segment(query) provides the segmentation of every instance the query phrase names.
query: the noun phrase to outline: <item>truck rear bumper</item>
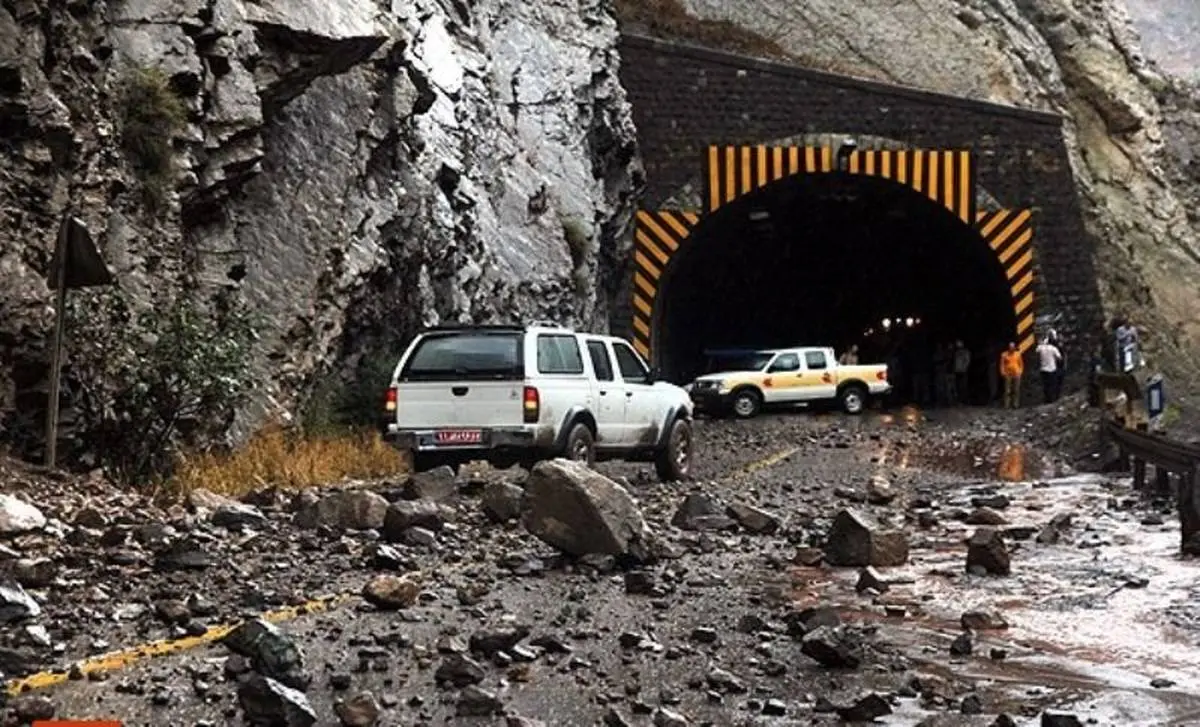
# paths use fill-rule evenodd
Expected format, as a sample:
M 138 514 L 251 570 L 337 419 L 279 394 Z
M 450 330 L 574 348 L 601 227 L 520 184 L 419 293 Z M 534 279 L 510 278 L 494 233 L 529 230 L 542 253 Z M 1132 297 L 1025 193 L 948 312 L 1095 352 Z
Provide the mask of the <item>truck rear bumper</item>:
M 525 450 L 536 449 L 538 445 L 535 430 L 520 428 L 480 428 L 480 441 L 460 444 L 438 443 L 436 429 L 402 429 L 393 424 L 389 424 L 383 438 L 399 449 L 407 449 L 416 452 L 437 452 L 469 454 L 473 452 L 484 453 L 495 450 Z

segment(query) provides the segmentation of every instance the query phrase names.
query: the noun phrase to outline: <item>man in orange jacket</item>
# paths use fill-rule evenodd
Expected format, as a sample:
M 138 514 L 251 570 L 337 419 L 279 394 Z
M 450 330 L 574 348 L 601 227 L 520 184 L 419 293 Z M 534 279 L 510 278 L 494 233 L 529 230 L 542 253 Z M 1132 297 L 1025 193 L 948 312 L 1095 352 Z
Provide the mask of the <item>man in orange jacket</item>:
M 1024 370 L 1023 358 L 1015 342 L 1010 342 L 1007 349 L 1000 356 L 1000 373 L 1004 381 L 1004 407 L 1014 409 L 1018 408 L 1020 400 L 1020 385 Z

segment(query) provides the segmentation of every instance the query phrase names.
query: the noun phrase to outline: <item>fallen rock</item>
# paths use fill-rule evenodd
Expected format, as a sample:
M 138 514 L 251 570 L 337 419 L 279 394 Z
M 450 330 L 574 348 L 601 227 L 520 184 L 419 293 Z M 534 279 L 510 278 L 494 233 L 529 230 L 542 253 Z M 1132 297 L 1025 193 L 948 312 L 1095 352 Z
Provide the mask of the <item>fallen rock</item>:
M 255 671 L 285 686 L 300 690 L 306 689 L 312 679 L 304 671 L 304 654 L 297 645 L 277 626 L 260 618 L 256 618 L 240 625 L 221 640 L 230 650 L 248 659 Z M 278 700 L 287 701 L 282 695 Z
M 439 533 L 453 517 L 453 511 L 435 502 L 416 500 L 395 502 L 387 506 L 381 533 L 384 538 L 394 543 L 403 540 L 405 531 L 413 527 L 420 527 Z
M 9 708 L 13 717 L 21 724 L 27 724 L 39 720 L 52 720 L 56 714 L 56 705 L 47 697 L 40 695 L 21 695 L 14 698 Z
M 381 714 L 381 707 L 371 692 L 362 692 L 347 700 L 336 702 L 335 711 L 343 727 L 371 727 L 376 724 Z
M 405 577 L 384 574 L 374 577 L 364 585 L 361 593 L 364 599 L 381 610 L 397 610 L 411 606 L 416 602 L 421 589 L 417 583 Z
M 994 494 L 992 495 L 976 496 L 971 499 L 972 506 L 976 508 L 990 508 L 996 510 L 1008 508 L 1011 503 L 1010 499 L 1006 496 L 1001 494 Z
M 814 567 L 820 565 L 824 558 L 824 554 L 820 549 L 809 547 L 799 547 L 796 551 L 792 559 L 792 564 L 810 567 Z
M 753 533 L 768 535 L 777 532 L 780 526 L 780 521 L 778 517 L 764 510 L 745 504 L 734 503 L 728 506 L 727 514 L 738 522 L 743 528 Z
M 437 684 L 444 687 L 448 685 L 459 688 L 477 684 L 483 681 L 485 674 L 484 668 L 477 662 L 463 654 L 457 653 L 448 655 L 435 671 L 434 678 Z
M 726 514 L 726 508 L 720 500 L 704 493 L 694 492 L 688 494 L 677 509 L 672 518 L 671 523 L 674 527 L 684 530 L 694 531 L 717 530 L 725 529 L 733 526 L 737 522 Z
M 839 627 L 820 626 L 803 637 L 801 652 L 827 667 L 855 669 L 861 664 L 862 657 L 859 645 L 849 637 L 848 633 Z
M 458 486 L 455 472 L 450 466 L 441 466 L 431 470 L 413 474 L 404 485 L 402 489 L 402 496 L 409 500 L 427 500 L 439 502 L 449 500 L 458 495 Z
M 481 506 L 485 514 L 494 522 L 503 523 L 520 518 L 524 489 L 514 484 L 507 482 L 499 481 L 488 484 L 484 490 L 481 500 Z
M 688 719 L 681 714 L 665 707 L 660 707 L 655 709 L 652 715 L 652 722 L 655 727 L 688 727 L 689 723 Z
M 185 571 L 190 570 L 204 570 L 214 565 L 215 560 L 200 544 L 189 539 L 183 539 L 171 543 L 166 549 L 159 552 L 155 558 L 155 568 L 161 572 Z
M 195 510 L 206 515 L 209 521 L 218 526 L 230 528 L 248 525 L 256 525 L 265 522 L 266 518 L 258 508 L 209 491 L 204 489 L 198 489 L 189 493 L 188 502 Z
M 964 631 L 952 641 L 949 649 L 951 656 L 968 656 L 972 654 L 974 644 L 972 634 L 968 631 Z
M 530 634 L 530 627 L 523 625 L 519 625 L 507 628 L 479 631 L 471 635 L 468 646 L 470 651 L 487 656 L 491 656 L 498 652 L 510 650 Z
M 10 494 L 0 494 L 0 536 L 9 536 L 42 529 L 48 523 L 45 515 L 36 507 L 22 499 Z
M 366 530 L 383 528 L 389 508 L 389 502 L 377 493 L 365 490 L 343 489 L 327 493 L 313 502 L 307 502 L 298 509 L 294 517 L 295 525 L 304 528 L 315 528 L 323 526 L 347 530 Z
M 461 716 L 487 716 L 503 712 L 503 704 L 494 692 L 483 689 L 475 685 L 471 685 L 462 690 L 456 705 L 456 715 Z
M 12 574 L 17 583 L 26 588 L 44 588 L 53 583 L 58 571 L 58 566 L 56 562 L 48 558 L 31 559 L 27 558 L 21 558 L 14 563 Z
M 0 583 L 0 623 L 8 623 L 28 619 L 38 618 L 41 614 L 42 610 L 38 603 L 18 584 L 14 582 Z
M 890 587 L 888 581 L 873 567 L 869 566 L 860 570 L 858 580 L 855 587 L 856 592 L 860 593 L 870 590 L 874 590 L 879 593 L 885 593 Z
M 966 567 L 969 572 L 980 574 L 1009 575 L 1011 571 L 1010 556 L 1002 535 L 999 531 L 991 527 L 980 527 L 968 540 L 968 547 Z
M 983 525 L 1004 525 L 1009 522 L 1004 516 L 995 510 L 987 507 L 982 507 L 977 509 L 968 515 L 965 520 L 966 524 Z
M 617 556 L 628 556 L 644 561 L 652 558 L 652 537 L 635 502 L 626 489 L 580 463 L 560 458 L 539 463 L 531 473 L 526 486 L 522 520 L 529 532 L 545 542 L 571 555 L 605 554 Z
M 897 494 L 889 481 L 882 475 L 877 474 L 871 476 L 867 484 L 866 499 L 869 504 L 876 505 L 886 505 L 893 501 Z
M 836 711 L 841 719 L 848 722 L 871 722 L 881 717 L 886 716 L 892 713 L 891 706 L 883 696 L 875 693 L 871 693 L 861 698 L 851 705 L 846 707 L 838 707 Z
M 1009 628 L 1009 625 L 1002 615 L 996 612 L 972 611 L 962 613 L 960 620 L 962 628 L 973 631 L 988 630 L 1003 630 Z
M 1062 535 L 1071 527 L 1072 521 L 1072 515 L 1068 513 L 1059 513 L 1052 517 L 1050 521 L 1038 534 L 1035 541 L 1041 544 L 1057 544 L 1060 540 Z
M 1078 717 L 1071 713 L 1053 712 L 1048 710 L 1042 713 L 1040 721 L 1041 727 L 1082 727 L 1083 723 Z
M 835 566 L 869 566 L 886 567 L 903 565 L 908 561 L 909 547 L 905 534 L 900 531 L 885 531 L 864 515 L 852 510 L 841 510 L 834 519 L 827 536 L 824 551 L 825 562 Z
M 238 699 L 247 723 L 259 727 L 311 727 L 317 723 L 317 716 L 304 693 L 263 675 L 252 673 L 242 681 L 237 690 Z

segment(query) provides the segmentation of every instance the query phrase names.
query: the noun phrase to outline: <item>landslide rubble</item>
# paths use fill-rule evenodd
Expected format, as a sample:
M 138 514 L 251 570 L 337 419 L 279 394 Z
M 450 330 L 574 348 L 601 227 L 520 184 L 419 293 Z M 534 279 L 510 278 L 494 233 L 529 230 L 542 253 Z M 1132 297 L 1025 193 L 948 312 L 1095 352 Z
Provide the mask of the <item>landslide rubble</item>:
M 385 482 L 354 483 L 296 494 L 265 488 L 236 501 L 203 492 L 169 505 L 117 490 L 99 479 L 59 481 L 33 469 L 5 465 L 4 488 L 20 513 L 34 506 L 46 519 L 39 528 L 3 536 L 3 619 L 2 669 L 9 678 L 155 638 L 203 635 L 227 622 L 251 618 L 210 646 L 16 697 L 9 713 L 75 715 L 99 705 L 135 724 L 152 724 L 169 709 L 189 724 L 219 724 L 243 714 L 251 724 L 391 724 L 502 716 L 508 724 L 758 724 L 776 718 L 831 724 L 901 713 L 908 724 L 1012 724 L 1001 715 L 1034 716 L 1060 696 L 1053 686 L 1038 698 L 961 676 L 954 664 L 1007 663 L 1027 649 L 1003 641 L 1016 626 L 992 604 L 1039 578 L 1038 553 L 1079 551 L 1105 532 L 1083 533 L 1055 508 L 1037 504 L 1050 490 L 965 480 L 963 468 L 917 469 L 898 466 L 889 453 L 912 448 L 932 457 L 960 443 L 971 429 L 770 417 L 750 427 L 704 422 L 697 430 L 705 457 L 689 485 L 658 484 L 643 468 L 611 464 L 598 473 L 564 462 L 544 463 L 532 473 L 474 465 Z M 977 574 L 968 568 L 970 533 L 999 537 L 1011 559 L 1008 573 Z M 273 625 L 256 614 L 332 592 L 349 599 L 326 610 Z M 906 558 L 867 566 L 877 532 L 903 536 Z M 964 522 L 981 506 L 1004 512 L 1012 526 L 976 526 Z M 864 553 L 847 566 L 821 562 L 830 548 Z M 745 467 L 785 448 L 796 452 L 769 468 Z M 893 496 L 885 502 L 866 500 L 885 478 Z M 1056 544 L 1031 540 L 1040 527 L 1060 533 Z M 628 557 L 627 545 L 653 543 L 649 556 Z M 1147 587 L 1124 579 L 1117 588 Z

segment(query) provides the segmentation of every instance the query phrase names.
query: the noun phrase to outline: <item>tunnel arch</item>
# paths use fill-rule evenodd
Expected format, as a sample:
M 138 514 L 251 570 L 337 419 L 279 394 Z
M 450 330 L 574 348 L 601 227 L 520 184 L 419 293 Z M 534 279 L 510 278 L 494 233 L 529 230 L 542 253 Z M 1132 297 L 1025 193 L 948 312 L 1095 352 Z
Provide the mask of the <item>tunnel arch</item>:
M 922 319 L 927 335 L 1015 339 L 1024 351 L 1033 344 L 1031 214 L 1026 210 L 976 210 L 967 152 L 891 151 L 858 151 L 838 163 L 834 149 L 743 147 L 710 149 L 705 195 L 710 210 L 638 212 L 635 251 L 633 339 L 636 346 L 672 379 L 684 380 L 693 374 L 700 348 L 729 346 L 846 345 L 882 316 Z M 914 156 L 926 165 L 937 163 L 943 182 L 915 173 Z M 789 285 L 802 285 L 808 293 L 779 297 Z

